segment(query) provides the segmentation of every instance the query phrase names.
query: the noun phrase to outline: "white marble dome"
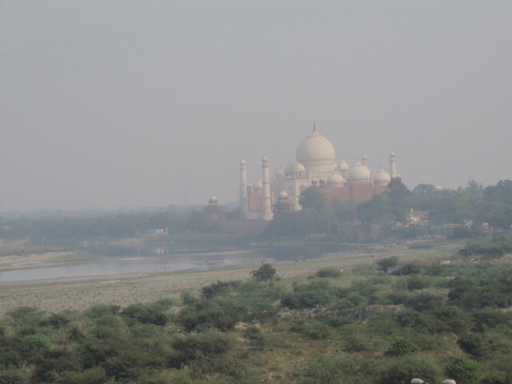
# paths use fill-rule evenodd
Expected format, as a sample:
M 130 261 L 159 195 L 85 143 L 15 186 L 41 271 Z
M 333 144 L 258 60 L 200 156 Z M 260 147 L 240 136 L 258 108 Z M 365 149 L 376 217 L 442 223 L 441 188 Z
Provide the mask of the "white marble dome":
M 357 161 L 350 169 L 350 179 L 354 182 L 370 182 L 371 180 L 371 174 L 368 168 L 359 161 Z
M 338 170 L 341 172 L 349 171 L 350 168 L 347 162 L 343 161 L 338 164 Z
M 331 187 L 342 187 L 345 182 L 345 180 L 342 175 L 336 172 L 336 173 L 331 174 L 327 179 L 327 185 Z
M 261 178 L 253 185 L 253 189 L 257 190 L 258 189 L 262 189 L 263 187 L 262 179 Z
M 433 191 L 436 192 L 442 192 L 443 190 L 442 186 L 438 184 L 439 185 L 435 185 L 433 188 Z
M 374 178 L 374 185 L 377 186 L 386 186 L 391 182 L 391 178 L 389 174 L 385 171 L 382 169 L 381 169 Z
M 296 154 L 297 161 L 305 166 L 310 176 L 322 176 L 326 177 L 334 171 L 336 166 L 335 158 L 336 154 L 334 147 L 331 142 L 318 132 L 317 131 L 313 131 L 301 142 L 297 149 Z
M 306 172 L 305 166 L 300 163 L 296 163 L 294 166 L 294 172 Z

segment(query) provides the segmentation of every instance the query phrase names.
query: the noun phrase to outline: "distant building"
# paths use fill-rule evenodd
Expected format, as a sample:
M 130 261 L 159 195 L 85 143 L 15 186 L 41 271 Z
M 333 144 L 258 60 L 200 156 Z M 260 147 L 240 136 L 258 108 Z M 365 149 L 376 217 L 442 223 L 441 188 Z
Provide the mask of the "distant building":
M 368 157 L 364 155 L 350 167 L 345 161 L 337 162 L 334 145 L 315 129 L 300 143 L 296 151 L 296 163 L 287 165 L 284 169 L 280 168 L 270 179 L 269 174 L 269 162 L 266 156 L 262 158 L 262 178 L 252 185 L 247 182 L 246 163 L 243 159 L 240 163 L 239 214 L 236 219 L 247 221 L 268 221 L 272 220 L 274 213 L 300 210 L 299 198 L 302 191 L 311 186 L 317 186 L 320 190 L 328 203 L 338 202 L 359 204 L 371 200 L 373 196 L 385 193 L 388 189 L 388 184 L 394 179 L 402 179 L 397 172 L 396 152 L 391 151 L 389 159 L 390 167 L 390 174 L 381 168 L 373 178 L 368 166 Z M 209 205 L 206 209 L 212 220 L 222 221 L 236 216 L 225 214 L 215 197 L 215 202 L 210 201 Z

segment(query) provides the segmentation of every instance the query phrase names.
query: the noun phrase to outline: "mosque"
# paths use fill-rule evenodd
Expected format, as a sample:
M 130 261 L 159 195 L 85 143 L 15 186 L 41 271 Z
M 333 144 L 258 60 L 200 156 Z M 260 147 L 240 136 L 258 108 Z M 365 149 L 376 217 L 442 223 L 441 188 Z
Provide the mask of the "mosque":
M 269 176 L 269 162 L 266 156 L 262 158 L 262 178 L 252 185 L 247 183 L 246 164 L 242 159 L 240 163 L 239 212 L 225 212 L 215 196 L 210 197 L 209 205 L 204 209 L 213 221 L 235 220 L 252 221 L 272 221 L 274 213 L 286 211 L 296 211 L 301 209 L 299 198 L 302 191 L 311 186 L 317 186 L 329 204 L 335 202 L 359 204 L 370 200 L 373 196 L 385 193 L 390 182 L 394 179 L 402 179 L 397 173 L 396 154 L 391 150 L 389 161 L 390 173 L 381 168 L 373 177 L 368 167 L 368 157 L 364 155 L 350 167 L 344 160 L 337 164 L 335 148 L 332 143 L 315 129 L 300 143 L 296 151 L 297 164 L 289 164 L 283 169 L 278 169 L 272 177 Z

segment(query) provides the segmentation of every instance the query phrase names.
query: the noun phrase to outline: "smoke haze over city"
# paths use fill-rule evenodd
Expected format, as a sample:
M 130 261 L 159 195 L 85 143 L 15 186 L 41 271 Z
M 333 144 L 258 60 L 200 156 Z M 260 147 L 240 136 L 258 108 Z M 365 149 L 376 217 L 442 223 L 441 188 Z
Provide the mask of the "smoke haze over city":
M 396 151 L 398 171 L 409 189 L 420 183 L 440 184 L 445 188 L 464 186 L 472 179 L 487 185 L 511 178 L 512 96 L 512 3 L 507 1 L 484 2 L 468 1 L 437 2 L 273 1 L 244 2 L 224 1 L 141 2 L 125 1 L 48 2 L 0 1 L 0 180 L 0 211 L 17 210 L 110 208 L 178 204 L 206 204 L 211 194 L 223 202 L 236 201 L 240 159 L 246 159 L 248 182 L 254 182 L 261 176 L 261 158 L 267 156 L 271 170 L 295 161 L 295 149 L 314 127 L 335 146 L 337 160 L 352 164 L 365 153 L 374 175 L 382 165 L 387 171 L 390 150 Z

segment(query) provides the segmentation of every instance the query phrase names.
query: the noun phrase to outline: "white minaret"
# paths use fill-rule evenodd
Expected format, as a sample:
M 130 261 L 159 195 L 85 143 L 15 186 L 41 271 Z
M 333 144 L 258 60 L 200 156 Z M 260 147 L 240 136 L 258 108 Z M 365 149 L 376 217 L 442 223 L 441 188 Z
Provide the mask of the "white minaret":
M 369 165 L 368 164 L 368 159 L 367 155 L 363 154 L 363 155 L 361 159 L 361 163 L 365 166 Z
M 396 155 L 394 151 L 391 151 L 390 156 L 390 176 L 392 180 L 396 179 L 398 178 L 396 162 Z
M 262 182 L 263 184 L 262 207 L 262 221 L 269 221 L 273 219 L 273 214 L 271 209 L 270 192 L 269 170 L 268 167 L 268 159 L 265 155 L 262 160 L 262 170 L 263 178 Z
M 240 163 L 240 211 L 241 219 L 246 219 L 248 211 L 248 202 L 247 187 L 246 164 L 245 160 L 241 160 Z

